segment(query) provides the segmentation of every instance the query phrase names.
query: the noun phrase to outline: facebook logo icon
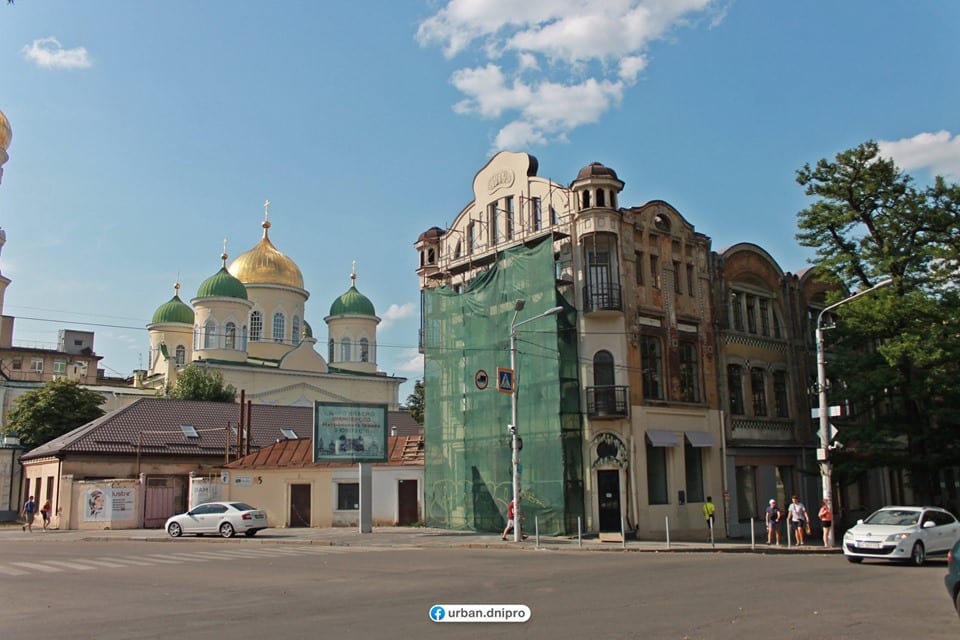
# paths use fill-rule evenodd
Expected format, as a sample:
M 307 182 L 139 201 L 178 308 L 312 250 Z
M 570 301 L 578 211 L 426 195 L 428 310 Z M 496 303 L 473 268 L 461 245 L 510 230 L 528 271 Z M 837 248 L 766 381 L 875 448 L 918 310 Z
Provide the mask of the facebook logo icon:
M 432 621 L 438 622 L 443 620 L 446 614 L 446 613 L 443 607 L 439 605 L 434 605 L 430 610 L 430 617 Z

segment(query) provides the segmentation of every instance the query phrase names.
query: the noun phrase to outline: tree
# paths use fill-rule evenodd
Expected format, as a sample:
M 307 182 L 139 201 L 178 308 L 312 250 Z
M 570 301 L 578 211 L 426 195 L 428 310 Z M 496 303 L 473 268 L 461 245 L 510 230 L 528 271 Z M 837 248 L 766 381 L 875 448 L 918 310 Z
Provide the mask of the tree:
M 62 379 L 56 379 L 46 383 L 43 387 L 28 392 L 16 399 L 14 406 L 7 416 L 7 426 L 12 432 L 17 434 L 24 446 L 31 448 L 47 442 L 102 416 L 105 412 L 98 406 L 105 402 L 105 398 L 100 394 L 81 387 L 77 381 Z
M 232 385 L 225 385 L 223 375 L 219 370 L 202 368 L 192 364 L 184 368 L 178 375 L 174 388 L 168 392 L 167 397 L 171 399 L 184 400 L 202 400 L 222 402 L 235 402 L 237 391 Z
M 943 501 L 938 476 L 940 469 L 960 465 L 960 448 L 956 436 L 960 421 L 960 301 L 956 284 L 960 254 L 960 188 L 937 176 L 932 185 L 921 189 L 889 159 L 881 158 L 876 142 L 868 142 L 837 155 L 834 161 L 822 160 L 797 172 L 797 182 L 818 201 L 798 214 L 799 242 L 816 250 L 815 264 L 822 275 L 840 286 L 827 303 L 844 298 L 847 292 L 866 288 L 890 277 L 893 285 L 838 308 L 836 327 L 827 332 L 828 376 L 832 379 L 831 404 L 849 403 L 854 413 L 839 426 L 845 448 L 832 457 L 841 477 L 853 479 L 868 468 L 887 467 L 906 470 L 919 499 L 930 502 Z
M 424 386 L 423 379 L 415 381 L 414 392 L 408 396 L 405 407 L 404 407 L 417 423 L 423 424 L 425 403 Z

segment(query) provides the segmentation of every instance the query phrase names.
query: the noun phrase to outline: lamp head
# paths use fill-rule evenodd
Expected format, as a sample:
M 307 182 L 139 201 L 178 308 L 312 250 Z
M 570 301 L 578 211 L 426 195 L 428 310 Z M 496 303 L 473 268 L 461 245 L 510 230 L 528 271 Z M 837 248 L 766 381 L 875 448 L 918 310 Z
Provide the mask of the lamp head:
M 523 309 L 525 305 L 525 299 L 516 299 L 515 304 L 515 311 L 520 312 L 518 311 L 524 310 Z

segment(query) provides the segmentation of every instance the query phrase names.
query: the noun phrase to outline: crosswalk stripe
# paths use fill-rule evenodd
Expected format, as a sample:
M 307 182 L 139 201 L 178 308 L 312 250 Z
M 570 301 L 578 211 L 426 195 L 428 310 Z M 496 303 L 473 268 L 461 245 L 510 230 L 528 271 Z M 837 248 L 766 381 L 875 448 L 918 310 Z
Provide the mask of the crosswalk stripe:
M 163 564 L 180 564 L 184 561 L 181 559 L 171 559 L 164 555 L 154 554 L 146 555 L 141 557 L 152 562 L 157 562 Z
M 28 575 L 29 572 L 18 569 L 7 567 L 0 565 L 0 574 L 8 575 L 13 576 Z
M 84 558 L 82 562 L 108 568 L 115 568 L 117 567 L 128 566 L 121 563 L 113 562 L 112 560 L 102 559 L 90 559 Z
M 151 562 L 142 560 L 134 558 L 124 557 L 112 557 L 108 559 L 117 562 L 126 564 L 130 564 L 140 566 L 151 566 L 154 564 Z
M 71 569 L 84 570 L 91 570 L 96 567 L 84 564 L 80 564 L 76 562 L 63 561 L 55 560 L 46 560 L 45 563 L 49 565 L 61 566 L 67 568 Z
M 13 562 L 9 564 L 46 573 L 63 572 L 62 568 L 47 566 L 43 564 L 39 563 L 17 562 Z

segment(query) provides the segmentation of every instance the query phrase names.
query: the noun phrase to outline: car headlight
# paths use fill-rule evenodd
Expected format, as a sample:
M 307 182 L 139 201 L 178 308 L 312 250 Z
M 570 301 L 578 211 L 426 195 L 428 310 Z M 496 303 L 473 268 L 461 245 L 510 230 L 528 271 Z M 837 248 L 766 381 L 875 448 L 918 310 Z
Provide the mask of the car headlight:
M 902 540 L 905 540 L 910 538 L 912 534 L 910 533 L 898 533 L 890 535 L 885 538 L 885 542 L 898 542 Z

